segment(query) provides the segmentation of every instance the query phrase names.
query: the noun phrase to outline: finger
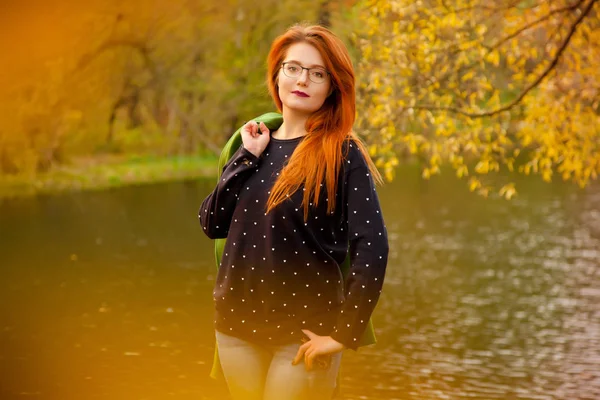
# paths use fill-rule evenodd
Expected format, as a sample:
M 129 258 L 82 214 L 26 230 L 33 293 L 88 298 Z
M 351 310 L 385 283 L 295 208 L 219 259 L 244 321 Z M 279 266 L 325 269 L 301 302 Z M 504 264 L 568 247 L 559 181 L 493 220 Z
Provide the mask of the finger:
M 305 358 L 305 366 L 307 371 L 311 371 L 313 368 L 315 357 L 317 356 L 317 352 L 313 349 L 315 348 L 309 348 L 311 349 L 307 350 L 304 356 Z
M 304 354 L 310 346 L 310 342 L 307 342 L 299 347 L 298 351 L 292 362 L 292 365 L 297 365 L 304 356 Z
M 256 123 L 255 128 L 253 128 L 252 136 L 253 138 L 257 138 L 259 137 L 261 132 L 260 129 L 260 122 L 254 122 Z
M 260 122 L 260 124 L 258 126 L 260 130 L 261 133 L 262 131 L 262 134 L 269 134 L 269 130 L 265 123 L 264 122 Z
M 248 123 L 244 125 L 241 131 L 241 134 L 243 138 L 246 138 L 251 137 L 251 128 L 249 124 L 250 123 Z
M 258 128 L 257 129 L 257 124 L 255 121 L 251 120 L 244 125 L 244 130 L 252 136 L 253 136 L 253 134 Z
M 298 350 L 296 355 L 292 361 L 292 365 L 297 365 L 304 356 L 305 351 L 308 349 L 307 342 L 307 344 L 300 346 Z
M 317 335 L 311 331 L 307 329 L 302 329 L 302 332 L 308 337 L 312 340 L 313 339 L 317 337 L 319 335 Z

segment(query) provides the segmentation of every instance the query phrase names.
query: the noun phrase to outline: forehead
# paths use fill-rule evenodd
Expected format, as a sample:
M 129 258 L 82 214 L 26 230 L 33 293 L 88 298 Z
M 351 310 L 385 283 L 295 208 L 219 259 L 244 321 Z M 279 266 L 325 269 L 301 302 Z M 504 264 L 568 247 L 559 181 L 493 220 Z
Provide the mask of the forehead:
M 324 68 L 325 64 L 321 55 L 317 49 L 313 45 L 303 42 L 301 42 L 292 44 L 289 48 L 283 61 L 292 60 L 296 61 L 306 67 L 320 66 Z

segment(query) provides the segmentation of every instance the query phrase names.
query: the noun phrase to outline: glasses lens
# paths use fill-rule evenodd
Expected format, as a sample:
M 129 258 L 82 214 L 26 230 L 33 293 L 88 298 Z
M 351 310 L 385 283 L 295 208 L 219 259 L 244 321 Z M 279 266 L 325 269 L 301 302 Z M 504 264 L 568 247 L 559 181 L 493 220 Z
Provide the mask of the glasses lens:
M 285 64 L 284 65 L 284 73 L 289 77 L 297 77 L 301 75 L 302 69 L 300 66 L 294 63 L 287 63 Z
M 295 63 L 284 63 L 283 66 L 283 71 L 286 76 L 293 78 L 298 78 L 302 73 L 304 68 L 299 65 Z M 308 69 L 308 76 L 311 81 L 315 83 L 322 83 L 326 80 L 327 73 L 324 69 L 316 67 Z
M 326 75 L 326 73 L 323 69 L 319 68 L 314 68 L 309 71 L 310 72 L 309 76 L 311 81 L 315 83 L 320 83 L 324 82 Z

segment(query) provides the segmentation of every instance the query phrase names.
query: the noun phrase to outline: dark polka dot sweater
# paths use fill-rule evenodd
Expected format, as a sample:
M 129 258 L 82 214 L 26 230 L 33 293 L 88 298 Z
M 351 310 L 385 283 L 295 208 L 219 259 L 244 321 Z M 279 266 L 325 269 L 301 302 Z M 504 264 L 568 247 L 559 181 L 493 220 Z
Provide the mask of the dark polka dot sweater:
M 224 333 L 258 343 L 282 344 L 299 341 L 303 334 L 300 329 L 308 329 L 320 335 L 329 335 L 349 348 L 356 348 L 381 292 L 388 256 L 387 234 L 373 180 L 364 158 L 356 146 L 350 142 L 338 182 L 336 199 L 329 199 L 324 184 L 317 209 L 311 205 L 308 220 L 304 220 L 302 188 L 272 211 L 266 215 L 266 203 L 272 187 L 280 172 L 302 139 L 281 140 L 272 139 L 259 159 L 241 146 L 225 166 L 217 186 L 202 204 L 198 215 L 204 231 L 210 238 L 227 238 L 213 293 L 216 309 L 215 328 Z M 350 269 L 344 282 L 339 266 L 350 252 Z M 327 213 L 328 201 L 336 201 L 334 214 Z

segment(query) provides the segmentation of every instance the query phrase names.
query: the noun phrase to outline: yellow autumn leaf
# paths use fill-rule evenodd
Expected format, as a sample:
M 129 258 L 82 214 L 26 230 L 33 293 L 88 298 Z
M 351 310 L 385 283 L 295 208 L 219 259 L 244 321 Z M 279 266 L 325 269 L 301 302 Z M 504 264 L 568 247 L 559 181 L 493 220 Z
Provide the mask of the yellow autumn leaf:
M 475 171 L 480 174 L 487 174 L 489 171 L 489 161 L 487 160 L 480 160 L 475 167 Z
M 486 61 L 490 62 L 491 63 L 495 66 L 498 66 L 499 64 L 500 57 L 499 53 L 497 49 L 496 49 L 492 51 L 486 56 Z
M 499 191 L 500 196 L 502 196 L 508 200 L 509 200 L 516 194 L 516 190 L 513 182 L 508 184 L 504 185 Z
M 468 176 L 468 169 L 466 165 L 462 165 L 457 169 L 456 174 L 458 178 L 462 178 L 464 176 Z
M 542 179 L 546 182 L 551 182 L 552 174 L 552 170 L 548 169 L 544 169 L 542 172 Z
M 476 178 L 472 177 L 469 181 L 469 190 L 472 192 L 476 190 L 481 187 L 481 182 Z
M 462 76 L 461 80 L 464 82 L 468 80 L 473 78 L 475 74 L 475 72 L 473 71 L 469 71 L 471 72 L 468 72 Z M 464 96 L 462 97 L 466 97 L 466 92 L 465 91 Z
M 430 179 L 431 175 L 431 172 L 429 168 L 424 168 L 422 172 L 422 178 L 427 180 Z

